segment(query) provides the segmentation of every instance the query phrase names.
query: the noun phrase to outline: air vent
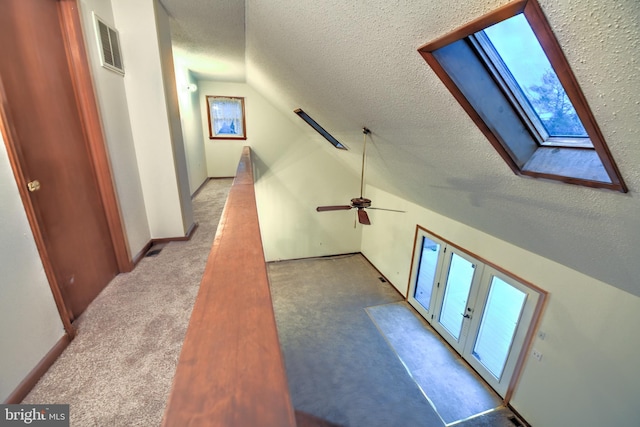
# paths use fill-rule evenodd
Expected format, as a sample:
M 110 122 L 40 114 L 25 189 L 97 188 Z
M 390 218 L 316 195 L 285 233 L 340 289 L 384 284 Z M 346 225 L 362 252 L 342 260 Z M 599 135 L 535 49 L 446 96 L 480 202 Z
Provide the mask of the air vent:
M 93 13 L 96 35 L 100 52 L 100 59 L 102 67 L 118 73 L 124 75 L 124 69 L 122 59 L 118 33 L 117 31 L 109 26 L 100 18 L 94 13 Z

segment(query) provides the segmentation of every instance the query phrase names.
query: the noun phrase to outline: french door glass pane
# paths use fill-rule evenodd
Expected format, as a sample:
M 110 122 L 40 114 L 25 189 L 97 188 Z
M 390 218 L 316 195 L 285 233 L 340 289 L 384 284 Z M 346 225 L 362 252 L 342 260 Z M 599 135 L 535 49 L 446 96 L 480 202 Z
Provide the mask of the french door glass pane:
M 470 291 L 474 273 L 475 265 L 453 252 L 451 259 L 447 280 L 439 321 L 442 326 L 454 337 L 456 341 L 459 340 Z
M 440 245 L 425 237 L 423 237 L 422 247 L 416 282 L 414 297 L 423 307 L 429 310 L 432 294 L 433 286 L 435 279 L 436 270 Z
M 526 298 L 526 294 L 498 277 L 493 276 L 479 330 L 472 354 L 498 381 L 502 375 Z

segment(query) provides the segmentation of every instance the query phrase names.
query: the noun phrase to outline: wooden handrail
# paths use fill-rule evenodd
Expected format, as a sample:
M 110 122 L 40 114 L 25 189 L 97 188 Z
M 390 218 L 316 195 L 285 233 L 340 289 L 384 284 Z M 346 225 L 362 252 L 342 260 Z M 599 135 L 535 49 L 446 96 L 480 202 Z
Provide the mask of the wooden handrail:
M 256 206 L 250 148 L 245 146 L 216 234 L 190 320 L 163 420 L 162 426 L 215 426 L 234 427 L 263 426 L 284 427 L 296 425 L 274 315 L 262 245 Z

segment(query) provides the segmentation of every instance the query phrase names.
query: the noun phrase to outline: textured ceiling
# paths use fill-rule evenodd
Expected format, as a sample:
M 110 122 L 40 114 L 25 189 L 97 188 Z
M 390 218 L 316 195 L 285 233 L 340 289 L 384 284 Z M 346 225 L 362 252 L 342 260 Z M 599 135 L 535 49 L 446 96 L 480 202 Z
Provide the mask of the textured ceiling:
M 640 296 L 640 202 L 638 198 L 640 151 L 640 3 L 636 0 L 607 1 L 603 0 L 539 0 L 564 50 L 630 190 L 627 194 L 517 177 L 509 169 L 416 51 L 421 45 L 507 2 L 498 0 L 468 0 L 464 2 L 445 2 L 438 0 L 301 1 L 289 0 L 208 2 L 203 0 L 161 0 L 171 15 L 175 42 L 179 49 L 211 55 L 208 69 L 196 63 L 193 67 L 197 74 L 223 80 L 246 81 L 286 113 L 300 106 L 355 152 L 361 149 L 361 128 L 364 124 L 373 131 L 368 173 L 369 183 L 435 211 Z M 235 64 L 234 72 L 226 74 L 215 69 L 218 63 Z
M 199 78 L 214 78 L 229 81 L 245 82 L 245 8 L 244 1 L 230 0 L 217 1 L 205 0 L 160 0 L 170 16 L 170 22 L 174 49 L 183 59 L 189 63 L 192 70 Z

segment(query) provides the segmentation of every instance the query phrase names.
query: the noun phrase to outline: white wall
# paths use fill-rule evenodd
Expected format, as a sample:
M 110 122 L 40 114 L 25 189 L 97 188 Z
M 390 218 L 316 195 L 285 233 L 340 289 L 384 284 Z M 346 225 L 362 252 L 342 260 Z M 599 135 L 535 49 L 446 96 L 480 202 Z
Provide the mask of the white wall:
M 0 350 L 0 402 L 3 402 L 65 333 L 35 243 L 8 159 L 4 143 L 0 134 L 0 234 L 0 269 L 2 273 L 0 281 Z
M 156 24 L 156 9 L 154 0 L 129 1 L 125 0 L 111 0 L 115 24 L 120 34 L 125 72 L 124 80 L 127 97 L 127 102 L 147 217 L 152 238 L 167 238 L 184 236 L 188 227 L 190 207 L 181 205 L 185 199 L 180 192 L 186 185 L 179 180 L 186 176 L 181 165 L 176 164 L 185 159 L 176 158 L 172 137 L 181 135 L 181 131 L 172 134 L 172 129 L 177 127 L 172 117 L 165 90 L 165 82 L 161 60 L 162 53 L 166 51 L 165 36 L 161 36 L 163 42 L 159 41 L 159 32 L 167 31 L 167 24 Z
M 169 125 L 171 147 L 173 152 L 175 173 L 184 230 L 187 231 L 194 223 L 193 211 L 189 186 L 189 176 L 182 130 L 177 89 L 168 13 L 158 0 L 153 0 L 156 20 L 158 42 L 160 55 L 163 84 L 166 99 L 167 117 Z
M 537 339 L 533 346 L 544 354 L 540 363 L 529 356 L 518 387 L 511 404 L 533 426 L 591 426 L 636 425 L 640 415 L 638 400 L 640 373 L 637 356 L 640 351 L 640 341 L 637 337 L 640 324 L 640 298 L 460 223 L 370 186 L 366 192 L 376 205 L 407 210 L 405 214 L 375 211 L 369 213 L 374 226 L 364 229 L 362 240 L 362 253 L 406 296 L 415 229 L 418 224 L 475 254 L 542 288 L 550 294 L 540 327 L 547 335 L 544 341 Z
M 178 94 L 179 107 L 188 174 L 189 188 L 191 196 L 196 191 L 207 178 L 206 158 L 204 148 L 204 141 L 202 131 L 202 121 L 200 111 L 200 105 L 198 91 L 192 92 L 185 89 L 189 84 L 198 85 L 198 81 L 180 59 L 174 55 L 176 79 Z
M 81 0 L 80 8 L 86 44 L 107 148 L 111 162 L 112 175 L 114 180 L 129 249 L 131 256 L 136 256 L 145 246 L 151 237 L 146 212 L 130 121 L 123 75 L 104 69 L 100 64 L 98 45 L 95 34 L 92 12 L 96 13 L 104 22 L 115 27 L 110 0 Z
M 250 118 L 255 114 L 259 116 L 262 112 L 252 107 L 251 99 L 245 99 L 246 125 L 246 132 L 247 140 L 236 140 L 208 139 L 210 135 L 206 96 L 245 96 L 251 89 L 248 85 L 239 83 L 227 83 L 202 80 L 199 85 L 199 95 L 202 133 L 206 159 L 206 166 L 209 177 L 219 178 L 235 176 L 237 164 L 241 154 L 243 146 L 252 144 L 259 135 L 253 133 L 256 129 Z
M 167 13 L 152 0 L 130 2 L 114 0 L 80 0 L 81 18 L 110 161 L 130 253 L 134 257 L 151 238 L 182 236 L 193 222 L 185 156 L 179 119 Z M 2 276 L 0 289 L 0 402 L 7 397 L 65 333 L 12 175 L 4 144 L 0 141 L 0 239 L 0 269 Z M 124 54 L 126 78 L 100 67 L 91 11 L 119 30 Z M 113 19 L 116 9 L 121 20 Z
M 354 252 L 359 252 L 361 227 L 354 228 L 355 213 L 350 211 L 327 212 L 319 213 L 314 210 L 317 205 L 346 204 L 359 190 L 359 177 L 336 161 L 334 155 L 348 156 L 347 152 L 335 150 L 292 112 L 289 117 L 277 110 L 258 93 L 246 84 L 205 81 L 201 80 L 199 84 L 204 140 L 209 176 L 234 176 L 243 145 L 251 145 L 254 155 L 257 204 L 265 256 L 268 261 Z M 247 141 L 209 140 L 206 100 L 206 95 L 236 96 L 245 97 Z

